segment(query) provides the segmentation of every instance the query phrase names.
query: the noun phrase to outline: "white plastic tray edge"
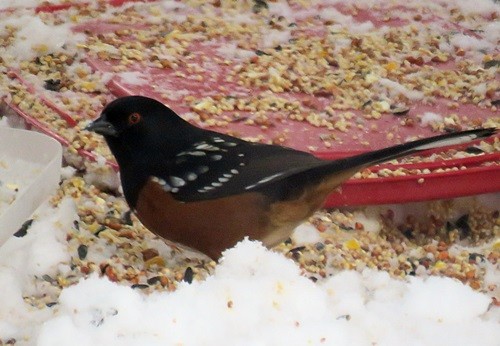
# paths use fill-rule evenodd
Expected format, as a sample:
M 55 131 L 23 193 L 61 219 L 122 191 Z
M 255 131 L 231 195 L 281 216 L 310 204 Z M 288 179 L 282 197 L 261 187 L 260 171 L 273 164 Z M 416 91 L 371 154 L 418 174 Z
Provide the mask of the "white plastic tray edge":
M 28 161 L 37 163 L 43 166 L 40 172 L 35 178 L 27 187 L 23 187 L 17 196 L 14 202 L 0 214 L 0 247 L 4 244 L 6 240 L 10 238 L 43 202 L 55 191 L 59 184 L 61 171 L 62 153 L 62 148 L 59 142 L 43 134 L 32 131 L 4 127 L 0 127 L 0 151 L 8 156 L 17 157 Z

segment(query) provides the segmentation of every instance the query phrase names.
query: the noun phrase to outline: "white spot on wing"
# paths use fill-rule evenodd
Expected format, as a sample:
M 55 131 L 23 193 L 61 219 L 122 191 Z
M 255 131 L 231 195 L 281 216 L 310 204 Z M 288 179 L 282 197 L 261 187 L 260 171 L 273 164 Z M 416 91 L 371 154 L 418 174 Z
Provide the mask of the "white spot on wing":
M 151 179 L 152 181 L 161 185 L 165 185 L 167 183 L 164 180 L 155 176 L 154 175 Z
M 200 174 L 203 174 L 209 171 L 209 167 L 207 166 L 201 166 L 197 168 L 197 172 Z
M 218 151 L 221 149 L 216 146 L 205 143 L 204 143 L 195 147 L 195 149 L 199 150 L 214 151 Z
M 282 175 L 284 173 L 278 173 L 273 175 L 272 175 L 264 178 L 260 180 L 256 183 L 245 187 L 245 190 L 251 189 L 259 185 L 263 184 L 272 180 Z
M 188 172 L 185 176 L 185 179 L 189 181 L 193 181 L 197 179 L 198 175 L 192 172 Z
M 201 151 L 191 151 L 187 153 L 188 155 L 195 156 L 205 156 L 206 154 L 205 152 Z
M 281 176 L 282 174 L 283 173 L 278 173 L 273 175 L 272 175 L 264 178 L 259 181 L 258 184 L 264 183 L 274 179 L 277 177 Z
M 218 161 L 222 159 L 222 156 L 217 154 L 216 155 L 212 155 L 210 158 L 215 161 Z
M 166 191 L 171 191 L 171 189 L 172 187 L 164 180 L 158 177 L 154 176 L 150 179 L 154 182 L 158 184 Z
M 434 142 L 422 145 L 417 147 L 416 149 L 419 150 L 423 150 L 436 148 L 461 144 L 469 142 L 479 137 L 475 134 L 470 134 L 468 135 L 460 136 L 458 137 L 445 139 L 441 140 L 437 140 Z
M 205 156 L 206 154 L 205 152 L 201 151 L 193 150 L 195 151 L 184 151 L 177 154 L 177 156 L 183 156 L 187 155 L 194 156 L 199 156 L 197 157 Z
M 231 142 L 225 142 L 224 145 L 228 147 L 233 147 L 237 146 L 237 143 Z
M 181 187 L 185 185 L 186 183 L 182 178 L 175 176 L 171 176 L 170 175 L 169 180 L 172 186 L 177 187 Z

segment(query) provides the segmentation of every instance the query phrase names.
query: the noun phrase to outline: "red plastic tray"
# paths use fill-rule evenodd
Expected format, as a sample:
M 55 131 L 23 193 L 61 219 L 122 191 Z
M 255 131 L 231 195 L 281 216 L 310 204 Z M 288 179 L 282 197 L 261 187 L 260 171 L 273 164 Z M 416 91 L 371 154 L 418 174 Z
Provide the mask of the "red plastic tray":
M 491 153 L 468 158 L 426 163 L 403 165 L 383 165 L 379 167 L 389 167 L 394 170 L 403 167 L 411 169 L 466 167 L 457 171 L 425 174 L 412 174 L 404 176 L 381 178 L 352 179 L 343 184 L 339 191 L 329 196 L 326 206 L 398 203 L 441 198 L 450 198 L 481 193 L 500 191 L 500 153 Z M 284 145 L 311 152 L 321 158 L 332 159 L 357 153 L 368 149 L 363 143 L 368 141 L 370 149 L 376 149 L 398 143 L 409 137 L 436 135 L 428 127 L 414 126 L 401 126 L 401 117 L 394 116 L 384 117 L 378 121 L 366 120 L 363 129 L 354 128 L 345 133 L 335 133 L 338 138 L 330 149 L 324 149 L 324 144 L 320 137 L 329 131 L 304 122 L 285 120 L 280 114 L 269 113 L 272 125 L 265 129 L 259 126 L 248 125 L 243 122 L 231 122 L 226 126 L 212 129 L 244 137 L 260 137 L 270 141 L 280 138 L 285 138 Z M 118 74 L 114 73 L 110 63 L 88 55 L 87 62 L 94 70 L 114 74 L 107 86 L 115 96 L 121 96 L 139 94 L 156 98 L 166 103 L 182 116 L 190 112 L 190 107 L 174 98 L 163 97 L 170 90 L 184 89 L 198 96 L 212 95 L 221 83 L 233 92 L 250 93 L 254 91 L 237 85 L 228 85 L 223 78 L 230 69 L 219 66 L 215 77 L 212 71 L 208 70 L 201 72 L 206 74 L 204 83 L 176 76 L 173 70 L 146 68 L 140 64 L 131 65 L 129 71 L 138 73 L 144 81 L 144 85 L 128 84 Z M 444 115 L 458 112 L 481 121 L 492 115 L 491 111 L 471 105 L 461 105 L 459 109 L 451 110 L 446 105 L 447 100 L 438 100 L 436 105 L 430 106 L 416 103 L 412 105 L 406 117 L 411 117 L 415 114 L 430 111 Z M 329 101 L 327 97 L 304 95 L 284 92 L 280 96 L 305 103 L 312 108 L 323 108 Z M 75 30 L 89 35 L 117 30 L 121 25 L 93 22 L 77 26 Z M 31 125 L 52 136 L 67 146 L 68 141 L 14 105 L 10 106 Z M 208 46 L 196 41 L 190 49 L 195 56 L 194 61 L 216 55 L 215 46 Z M 41 100 L 66 121 L 69 127 L 76 125 L 72 117 L 42 94 Z M 40 7 L 36 10 L 48 12 L 65 9 L 76 4 L 48 5 Z M 40 93 L 26 82 L 19 71 L 12 70 L 10 75 L 27 86 L 31 92 Z M 374 24 L 380 24 L 371 14 L 360 11 L 359 16 L 365 20 L 370 17 Z M 87 158 L 96 159 L 92 153 L 81 149 L 80 154 Z M 109 2 L 115 5 L 121 5 L 125 0 Z M 387 132 L 393 133 L 393 140 L 387 140 Z M 403 25 L 396 20 L 392 25 Z M 451 68 L 452 62 L 442 68 Z M 116 168 L 114 161 L 109 163 Z M 449 24 L 456 28 L 458 24 Z M 376 130 L 369 130 L 374 125 Z M 79 7 L 86 3 L 78 3 Z M 147 28 L 146 22 L 142 28 Z

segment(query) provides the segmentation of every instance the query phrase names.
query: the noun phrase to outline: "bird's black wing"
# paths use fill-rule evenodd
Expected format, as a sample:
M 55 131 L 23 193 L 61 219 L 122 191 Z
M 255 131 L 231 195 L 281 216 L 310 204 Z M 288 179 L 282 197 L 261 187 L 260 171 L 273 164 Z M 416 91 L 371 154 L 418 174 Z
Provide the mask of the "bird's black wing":
M 188 202 L 214 199 L 251 191 L 260 190 L 267 185 L 274 185 L 274 189 L 279 188 L 279 182 L 291 175 L 322 165 L 325 161 L 320 160 L 307 153 L 283 147 L 260 144 L 253 144 L 235 138 L 214 133 L 195 143 L 166 162 L 159 163 L 153 170 L 154 174 L 153 180 L 162 185 L 164 189 L 172 193 L 175 198 L 181 201 Z
M 463 131 L 456 133 L 451 133 L 406 143 L 334 161 L 323 161 L 307 153 L 283 147 L 250 143 L 231 137 L 213 133 L 180 153 L 173 159 L 155 169 L 155 179 L 178 199 L 185 202 L 206 200 L 224 197 L 248 191 L 258 191 L 274 199 L 286 199 L 301 193 L 306 185 L 315 183 L 328 175 L 346 171 L 353 172 L 364 167 L 426 150 L 465 143 L 497 133 L 495 128 Z

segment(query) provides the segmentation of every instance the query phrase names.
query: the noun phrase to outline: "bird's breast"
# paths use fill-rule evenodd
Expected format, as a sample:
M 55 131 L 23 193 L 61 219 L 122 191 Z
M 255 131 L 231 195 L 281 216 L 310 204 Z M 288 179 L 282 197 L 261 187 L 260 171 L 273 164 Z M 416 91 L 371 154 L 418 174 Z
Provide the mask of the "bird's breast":
M 222 198 L 193 202 L 182 202 L 175 199 L 171 193 L 166 191 L 158 184 L 150 179 L 139 193 L 135 210 L 140 221 L 152 232 L 168 240 L 180 243 L 200 251 L 215 259 L 220 257 L 222 251 L 233 246 L 246 236 L 252 239 L 262 239 L 267 231 L 269 222 L 267 213 L 269 206 L 266 197 L 256 192 L 250 192 Z

